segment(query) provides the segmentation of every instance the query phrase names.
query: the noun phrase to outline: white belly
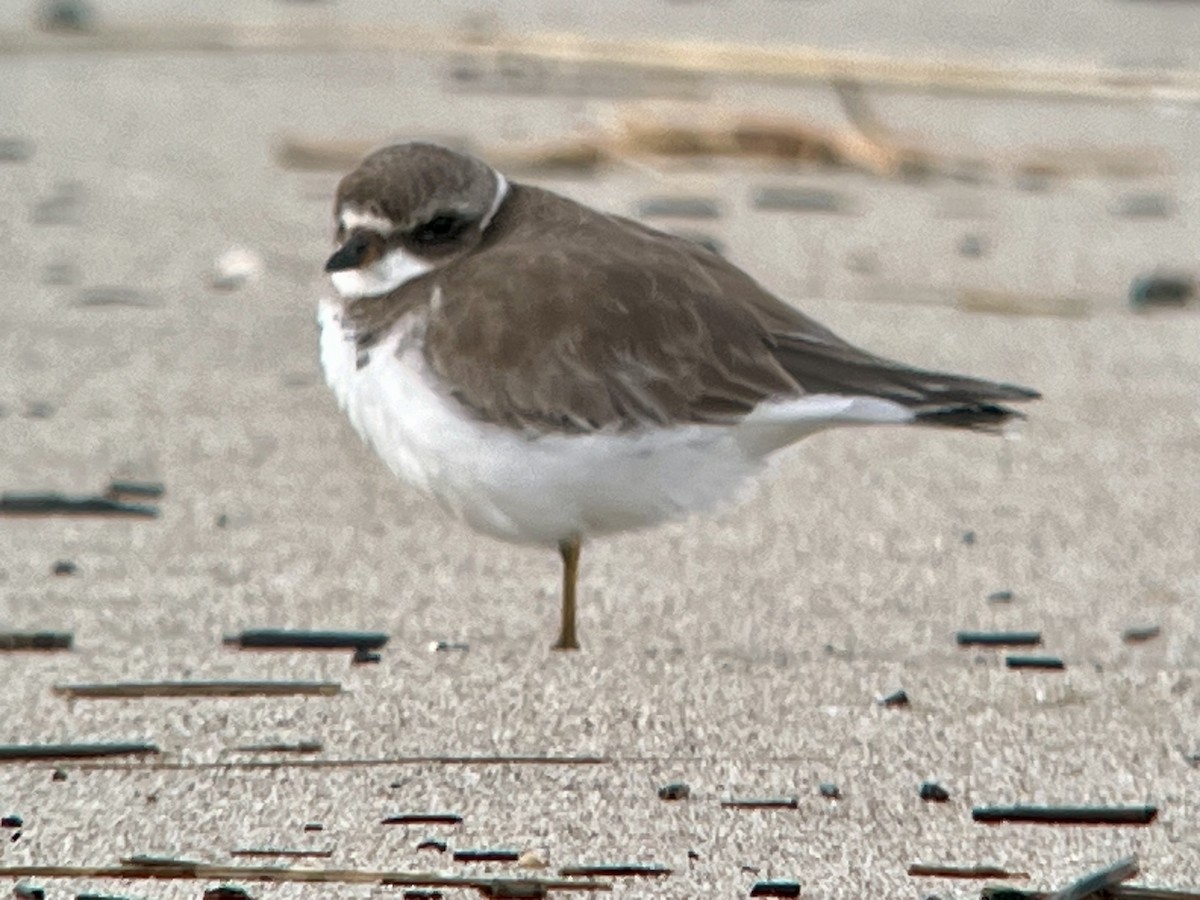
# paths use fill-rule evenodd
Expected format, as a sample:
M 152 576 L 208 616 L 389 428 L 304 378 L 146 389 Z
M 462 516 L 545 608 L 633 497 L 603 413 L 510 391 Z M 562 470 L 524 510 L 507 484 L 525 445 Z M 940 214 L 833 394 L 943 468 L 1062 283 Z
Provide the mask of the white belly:
M 811 395 L 764 403 L 737 426 L 690 425 L 632 433 L 600 432 L 582 435 L 530 435 L 477 421 L 436 385 L 423 357 L 419 320 L 404 320 L 360 362 L 353 339 L 342 327 L 340 302 L 323 301 L 320 307 L 322 365 L 328 382 L 357 432 L 381 456 L 394 473 L 476 529 L 512 542 L 552 545 L 564 539 L 636 529 L 711 508 L 735 496 L 768 454 L 811 433 L 836 425 L 897 424 L 912 421 L 912 412 L 894 403 L 870 397 Z
M 321 303 L 321 358 L 326 378 L 355 429 L 397 475 L 479 531 L 513 542 L 552 545 L 563 539 L 640 528 L 711 507 L 730 497 L 759 466 L 726 427 L 690 426 L 650 433 L 531 436 L 473 420 L 456 402 L 435 388 L 426 365 L 410 321 L 374 347 L 360 368 L 354 345 L 339 322 L 340 304 Z

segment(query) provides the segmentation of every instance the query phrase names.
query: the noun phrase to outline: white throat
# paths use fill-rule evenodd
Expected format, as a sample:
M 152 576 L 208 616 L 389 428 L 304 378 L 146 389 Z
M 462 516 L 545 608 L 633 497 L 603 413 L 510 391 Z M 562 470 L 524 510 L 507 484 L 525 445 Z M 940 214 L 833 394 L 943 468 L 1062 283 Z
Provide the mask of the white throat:
M 330 275 L 333 286 L 344 299 L 355 299 L 386 294 L 395 290 L 404 284 L 433 270 L 436 266 L 429 261 L 413 256 L 401 248 L 394 248 L 371 265 L 357 269 L 334 271 Z

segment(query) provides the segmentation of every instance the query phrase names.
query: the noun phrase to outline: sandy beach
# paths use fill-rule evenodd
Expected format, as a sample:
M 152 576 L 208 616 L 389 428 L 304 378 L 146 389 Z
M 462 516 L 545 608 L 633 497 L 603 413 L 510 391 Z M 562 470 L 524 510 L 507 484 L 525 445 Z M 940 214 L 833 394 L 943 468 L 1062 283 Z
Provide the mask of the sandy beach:
M 581 176 L 515 174 L 603 209 L 636 216 L 649 198 L 704 198 L 716 218 L 644 217 L 657 226 L 707 236 L 762 282 L 859 345 L 903 361 L 1030 385 L 1044 393 L 1015 439 L 888 428 L 824 433 L 782 453 L 745 501 L 718 514 L 587 545 L 581 569 L 581 653 L 556 655 L 558 558 L 476 536 L 397 483 L 341 416 L 318 368 L 316 320 L 337 170 L 302 171 L 279 164 L 286 140 L 461 139 L 485 154 L 601 130 L 620 115 L 774 115 L 845 131 L 846 113 L 828 86 L 714 76 L 690 80 L 691 99 L 507 93 L 491 74 L 464 85 L 450 56 L 248 49 L 175 53 L 37 49 L 30 5 L 0 4 L 0 207 L 0 281 L 0 492 L 98 493 L 115 478 L 163 483 L 157 518 L 0 517 L 0 632 L 72 631 L 71 652 L 0 652 L 0 744 L 131 741 L 156 744 L 155 756 L 0 763 L 0 815 L 20 814 L 21 829 L 0 829 L 0 866 L 109 866 L 139 853 L 207 862 L 547 878 L 581 863 L 657 863 L 670 875 L 602 878 L 614 897 L 746 897 L 756 881 L 796 880 L 804 898 L 977 897 L 985 881 L 908 876 L 911 863 L 987 865 L 1029 875 L 1010 886 L 1050 891 L 1133 852 L 1141 860 L 1137 884 L 1200 890 L 1200 647 L 1200 413 L 1198 304 L 1134 313 L 1126 300 L 1134 277 L 1162 269 L 1197 274 L 1198 105 L 870 90 L 872 106 L 894 136 L 958 167 L 920 180 L 764 161 L 628 159 Z M 1197 72 L 1200 12 L 1190 3 L 1098 2 L 1056 22 L 1030 1 L 949 25 L 963 10 L 921 3 L 942 24 L 922 29 L 864 3 L 698 1 L 648 4 L 502 4 L 484 11 L 496 27 L 634 40 L 699 38 L 1007 64 Z M 336 682 L 335 697 L 65 700 L 56 684 L 224 679 Z M 458 27 L 481 7 L 260 3 L 232 22 Z M 377 664 L 351 665 L 349 652 L 234 650 L 223 636 L 264 627 L 379 631 L 391 636 Z M 1144 828 L 975 823 L 973 807 L 1019 804 L 1156 806 L 1157 818 Z M 223 880 L 118 881 L 75 877 L 5 878 L 46 887 L 46 896 L 194 897 Z M 1012 671 L 1002 649 L 958 646 L 964 629 L 1041 632 L 1037 654 L 1061 658 L 1065 671 Z M 1154 172 L 1124 179 L 1090 169 L 1030 181 L 1028 161 L 1101 150 L 1153 164 Z M 96 4 L 96 27 L 212 21 L 192 4 Z M 260 898 L 404 896 L 402 887 L 230 881 Z M 252 252 L 262 271 L 232 290 L 212 287 L 214 260 L 232 247 Z M 755 202 L 765 187 L 820 193 L 824 210 L 768 211 Z M 455 849 L 535 851 L 549 868 L 454 861 Z M 459 825 L 383 825 L 388 815 L 458 813 Z M 722 800 L 796 797 L 795 807 L 738 810 Z M 234 854 L 257 847 L 319 851 L 303 860 Z M 918 797 L 926 780 L 949 791 L 946 803 Z M 660 800 L 659 787 L 687 783 L 687 799 Z M 262 746 L 316 741 L 317 752 L 266 750 Z M 1126 629 L 1153 626 L 1151 640 L 1123 641 Z M 876 702 L 902 687 L 907 707 Z

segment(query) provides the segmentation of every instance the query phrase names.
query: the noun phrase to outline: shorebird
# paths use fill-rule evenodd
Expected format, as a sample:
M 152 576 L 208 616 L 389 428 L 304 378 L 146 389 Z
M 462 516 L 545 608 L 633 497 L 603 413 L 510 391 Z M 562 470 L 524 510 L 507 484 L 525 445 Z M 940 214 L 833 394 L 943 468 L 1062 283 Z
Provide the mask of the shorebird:
M 320 351 L 325 377 L 354 428 L 398 476 L 475 529 L 506 541 L 559 548 L 563 575 L 558 649 L 577 649 L 576 586 L 581 545 L 591 537 L 649 526 L 712 507 L 733 496 L 769 455 L 815 432 L 837 426 L 888 424 L 994 431 L 1019 413 L 1002 404 L 1039 397 L 1029 388 L 910 367 L 858 349 L 775 296 L 726 259 L 699 244 L 507 178 L 477 158 L 426 142 L 388 146 L 367 156 L 338 186 L 334 210 L 336 249 L 324 264 L 338 296 L 320 302 Z

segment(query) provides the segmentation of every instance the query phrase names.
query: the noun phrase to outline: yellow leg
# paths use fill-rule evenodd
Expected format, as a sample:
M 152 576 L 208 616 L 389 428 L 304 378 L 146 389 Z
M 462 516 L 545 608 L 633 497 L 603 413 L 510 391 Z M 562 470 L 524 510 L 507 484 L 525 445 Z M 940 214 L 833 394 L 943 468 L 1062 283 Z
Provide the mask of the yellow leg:
M 579 650 L 576 627 L 576 588 L 581 541 L 578 537 L 560 542 L 559 548 L 563 563 L 563 585 L 560 636 L 553 646 L 554 650 Z

